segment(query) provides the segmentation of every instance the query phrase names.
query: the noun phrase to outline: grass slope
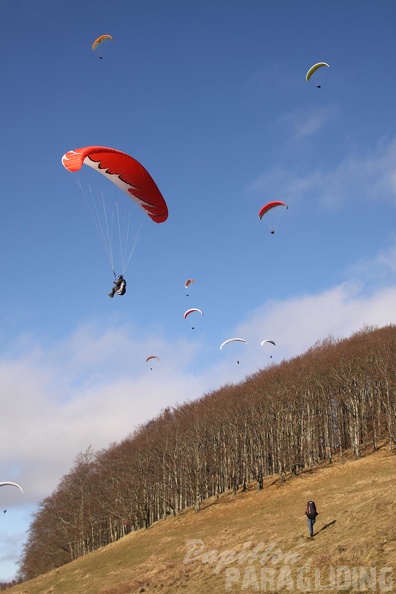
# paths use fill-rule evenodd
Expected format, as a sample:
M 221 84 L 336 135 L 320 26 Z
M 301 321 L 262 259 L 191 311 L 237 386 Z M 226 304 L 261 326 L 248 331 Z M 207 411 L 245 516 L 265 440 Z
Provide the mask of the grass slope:
M 281 482 L 275 477 L 267 478 L 262 492 L 252 489 L 234 496 L 228 493 L 216 500 L 212 499 L 206 502 L 199 513 L 189 510 L 157 523 L 149 528 L 129 535 L 117 542 L 67 565 L 6 591 L 15 594 L 99 594 L 160 593 L 217 594 L 227 592 L 396 592 L 396 456 L 385 447 L 356 461 L 349 460 L 319 467 Z M 306 500 L 315 499 L 319 511 L 314 538 L 309 538 L 304 513 Z

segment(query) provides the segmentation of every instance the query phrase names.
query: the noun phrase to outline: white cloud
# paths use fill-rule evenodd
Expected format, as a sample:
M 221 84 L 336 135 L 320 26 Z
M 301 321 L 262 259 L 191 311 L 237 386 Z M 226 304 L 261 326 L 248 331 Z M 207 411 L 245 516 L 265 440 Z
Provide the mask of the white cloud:
M 396 311 L 394 306 L 396 299 L 396 286 L 381 288 L 370 296 L 364 295 L 361 287 L 354 283 L 347 283 L 313 295 L 306 295 L 287 299 L 281 302 L 269 303 L 253 312 L 245 322 L 239 325 L 238 332 L 249 338 L 249 342 L 258 345 L 265 338 L 271 337 L 276 343 L 276 349 L 273 353 L 275 360 L 288 359 L 305 351 L 317 342 L 329 336 L 344 338 L 368 325 L 381 327 L 390 323 L 396 323 Z M 259 355 L 255 352 L 254 356 L 257 363 Z
M 133 339 L 126 330 L 101 333 L 90 326 L 78 329 L 74 335 L 48 350 L 32 348 L 32 354 L 26 354 L 3 361 L 0 366 L 0 382 L 3 396 L 2 419 L 5 428 L 4 435 L 8 448 L 0 450 L 0 461 L 3 480 L 17 480 L 24 485 L 27 499 L 35 502 L 53 491 L 61 475 L 70 469 L 75 455 L 90 445 L 97 449 L 122 439 L 138 425 L 158 414 L 165 407 L 190 398 L 199 396 L 204 388 L 197 379 L 184 370 L 196 348 L 179 341 L 174 344 L 145 344 Z M 159 346 L 158 350 L 167 354 L 162 368 L 151 370 L 143 354 Z M 20 476 L 12 477 L 15 468 L 19 469 Z M 179 369 L 175 367 L 176 353 Z
M 304 171 L 293 171 L 293 167 L 276 167 L 262 173 L 246 187 L 249 195 L 265 194 L 270 187 L 272 195 L 283 196 L 287 203 L 291 204 L 309 200 L 313 198 L 323 209 L 331 211 L 344 209 L 344 202 L 349 206 L 354 202 L 357 206 L 368 202 L 395 201 L 396 197 L 396 139 L 389 142 L 381 142 L 373 152 L 367 156 L 352 153 L 346 156 L 335 167 L 311 169 Z M 310 126 L 314 126 L 315 115 Z
M 305 138 L 312 136 L 321 130 L 333 120 L 337 111 L 335 107 L 331 106 L 328 106 L 323 108 L 317 108 L 306 110 L 296 110 L 281 118 L 279 121 L 282 125 L 286 127 L 291 135 L 291 142 L 297 142 Z

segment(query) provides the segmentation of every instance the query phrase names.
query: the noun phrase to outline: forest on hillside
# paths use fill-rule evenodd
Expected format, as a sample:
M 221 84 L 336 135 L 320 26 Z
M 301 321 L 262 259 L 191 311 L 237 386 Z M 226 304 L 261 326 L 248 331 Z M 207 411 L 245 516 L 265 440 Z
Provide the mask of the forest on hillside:
M 332 459 L 350 449 L 357 459 L 364 448 L 371 447 L 375 450 L 384 438 L 393 447 L 396 437 L 396 325 L 381 328 L 366 328 L 347 339 L 328 338 L 314 346 L 301 356 L 269 366 L 236 385 L 227 385 L 198 399 L 161 412 L 158 417 L 136 430 L 122 441 L 98 452 L 89 448 L 75 459 L 73 468 L 60 482 L 55 491 L 41 502 L 33 518 L 21 561 L 20 578 L 26 580 L 49 571 L 110 543 L 135 530 L 146 528 L 158 520 L 192 506 L 199 512 L 201 501 L 232 489 L 235 494 L 253 483 L 263 490 L 266 477 L 277 474 L 281 477 Z

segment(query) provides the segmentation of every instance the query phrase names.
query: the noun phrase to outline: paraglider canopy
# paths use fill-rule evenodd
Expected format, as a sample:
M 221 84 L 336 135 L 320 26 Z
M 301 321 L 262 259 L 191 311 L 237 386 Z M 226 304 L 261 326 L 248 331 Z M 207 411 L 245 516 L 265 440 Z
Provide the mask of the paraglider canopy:
M 190 279 L 192 278 L 186 280 L 184 286 L 186 290 L 190 285 L 194 283 L 194 279 Z M 187 292 L 186 294 L 187 298 L 189 295 Z
M 146 358 L 146 364 L 149 361 L 155 360 L 159 361 L 159 357 L 155 356 L 150 356 Z M 154 367 L 150 367 L 151 371 L 153 368 Z
M 98 58 L 102 59 L 103 57 L 104 49 L 107 44 L 113 40 L 112 36 L 108 34 L 105 34 L 100 36 L 93 42 L 92 47 L 92 51 L 96 51 L 99 47 L 101 52 L 101 53 Z
M 270 339 L 266 339 L 261 342 L 261 346 L 262 346 L 266 343 L 270 343 L 274 345 L 275 346 L 276 346 L 274 341 Z
M 0 487 L 5 486 L 12 486 L 18 488 L 23 494 L 23 491 L 22 487 L 18 484 L 14 482 L 0 482 Z
M 204 314 L 200 309 L 196 308 L 191 308 L 187 310 L 186 310 L 184 314 L 184 319 L 185 319 L 191 314 L 195 312 L 199 313 L 200 315 L 204 316 Z M 194 330 L 194 326 L 192 326 L 193 331 Z
M 220 350 L 222 350 L 225 345 L 230 343 L 233 342 L 242 342 L 246 344 L 247 344 L 247 341 L 245 339 L 241 338 L 234 337 L 236 338 L 232 338 L 228 339 L 221 344 L 220 346 Z
M 289 208 L 288 207 L 284 202 L 280 201 L 276 200 L 278 201 L 272 201 L 264 205 L 260 210 L 258 214 L 258 218 L 261 220 L 264 215 L 269 211 L 274 208 L 279 206 L 283 206 L 287 209 Z
M 73 177 L 84 197 L 93 222 L 116 279 L 116 270 L 125 273 L 136 246 L 143 223 L 132 233 L 131 220 L 135 223 L 140 219 L 147 218 L 139 216 L 139 212 L 135 213 L 136 207 L 156 223 L 162 223 L 167 220 L 168 214 L 167 205 L 155 182 L 146 169 L 133 157 L 119 150 L 101 146 L 89 146 L 68 151 L 62 158 L 62 165 L 69 171 L 74 173 Z M 125 199 L 126 194 L 131 200 Z
M 310 67 L 306 75 L 306 81 L 308 82 L 313 74 L 320 68 L 325 67 L 329 67 L 329 64 L 328 64 L 324 62 L 319 62 Z
M 98 171 L 122 190 L 142 208 L 155 223 L 163 223 L 168 217 L 168 207 L 156 184 L 146 169 L 136 160 L 127 154 L 115 149 L 101 146 L 89 146 L 68 151 L 62 158 L 62 163 L 68 171 L 75 172 L 81 169 L 84 164 Z
M 267 203 L 259 210 L 258 217 L 260 220 L 265 217 L 266 224 L 270 229 L 270 233 L 272 234 L 276 233 L 274 229 L 278 220 L 279 220 L 281 211 L 278 210 L 277 207 L 284 206 L 287 210 L 288 208 L 287 204 L 279 200 L 275 200 Z M 272 211 L 276 208 L 275 215 Z
M 275 346 L 276 346 L 274 341 L 270 339 L 266 339 L 262 341 L 261 340 L 261 345 L 262 347 L 265 343 L 269 343 Z M 270 358 L 272 358 L 272 355 L 270 355 Z
M 184 314 L 184 319 L 186 319 L 191 313 L 196 312 L 200 313 L 202 316 L 204 315 L 202 311 L 200 309 L 196 308 L 192 308 L 187 310 L 186 310 Z
M 235 337 L 233 338 L 227 339 L 227 340 L 223 342 L 220 346 L 220 350 L 222 350 L 224 346 L 230 343 L 237 342 L 241 342 L 245 344 L 247 344 L 247 342 L 246 340 L 242 338 Z M 239 364 L 239 360 L 237 360 L 237 364 Z
M 23 494 L 23 490 L 21 486 L 14 482 L 6 481 L 4 482 L 0 482 L 0 487 L 4 487 L 0 489 L 0 504 L 3 509 L 3 512 L 6 513 L 7 509 L 12 503 L 14 499 L 14 495 L 11 493 L 15 489 L 8 490 L 7 487 L 11 487 L 16 488 Z

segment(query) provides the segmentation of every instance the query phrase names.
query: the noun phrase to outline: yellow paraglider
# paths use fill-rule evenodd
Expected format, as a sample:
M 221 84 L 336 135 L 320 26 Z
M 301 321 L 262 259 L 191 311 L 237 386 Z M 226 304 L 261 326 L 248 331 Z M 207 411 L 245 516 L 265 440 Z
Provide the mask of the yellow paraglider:
M 329 67 L 329 64 L 328 64 L 324 62 L 319 62 L 310 67 L 306 75 L 306 81 L 308 82 L 313 74 L 320 68 L 325 67 L 323 66 Z M 319 89 L 321 85 L 317 85 L 317 86 Z

